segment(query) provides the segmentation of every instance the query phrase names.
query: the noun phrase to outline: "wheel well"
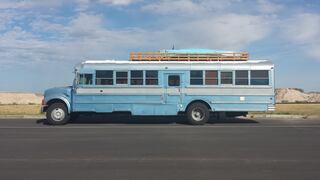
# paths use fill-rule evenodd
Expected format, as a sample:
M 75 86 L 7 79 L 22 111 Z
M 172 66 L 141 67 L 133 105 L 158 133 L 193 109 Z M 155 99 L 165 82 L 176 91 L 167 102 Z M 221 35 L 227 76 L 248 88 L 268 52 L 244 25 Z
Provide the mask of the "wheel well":
M 202 100 L 195 100 L 191 102 L 190 102 L 187 106 L 185 110 L 186 112 L 187 110 L 190 106 L 192 104 L 197 103 L 201 103 L 205 105 L 206 105 L 209 110 L 212 110 L 209 104 L 206 102 Z
M 48 101 L 47 104 L 49 106 L 55 103 L 60 103 L 64 104 L 66 108 L 68 108 L 67 104 L 62 100 L 60 99 L 52 99 Z

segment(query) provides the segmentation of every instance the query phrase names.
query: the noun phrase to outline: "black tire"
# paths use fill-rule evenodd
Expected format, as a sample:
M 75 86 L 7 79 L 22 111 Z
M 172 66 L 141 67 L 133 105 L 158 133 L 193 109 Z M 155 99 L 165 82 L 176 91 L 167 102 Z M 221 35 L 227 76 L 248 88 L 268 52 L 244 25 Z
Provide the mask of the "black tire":
M 51 125 L 62 125 L 68 123 L 70 116 L 65 105 L 66 104 L 60 103 L 54 103 L 48 107 L 46 115 L 47 119 L 47 123 Z M 59 114 L 54 115 L 54 113 L 59 113 L 64 115 L 58 116 Z
M 202 125 L 209 121 L 210 115 L 210 113 L 208 108 L 205 104 L 201 103 L 194 103 L 190 105 L 187 110 L 187 117 L 190 124 L 195 125 Z

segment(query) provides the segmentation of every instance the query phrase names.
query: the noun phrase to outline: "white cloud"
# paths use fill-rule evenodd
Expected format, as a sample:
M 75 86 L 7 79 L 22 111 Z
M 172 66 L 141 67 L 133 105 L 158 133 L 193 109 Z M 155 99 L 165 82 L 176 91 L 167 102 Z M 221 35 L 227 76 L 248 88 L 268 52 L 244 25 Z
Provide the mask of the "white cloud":
M 154 3 L 151 3 L 146 5 L 141 9 L 145 10 L 150 11 L 155 13 L 166 14 L 170 13 L 179 14 L 179 13 L 188 14 L 204 10 L 204 6 L 203 8 L 200 4 L 198 4 L 191 0 L 161 0 Z
M 245 47 L 249 44 L 256 41 L 261 39 L 267 36 L 271 28 L 271 24 L 265 19 L 263 17 L 247 15 L 228 14 L 226 15 L 218 16 L 201 20 L 195 20 L 195 21 L 182 24 L 179 24 L 169 31 L 175 32 L 171 38 L 177 37 L 181 43 L 191 47 L 204 47 L 213 48 L 240 49 Z
M 263 13 L 271 13 L 269 14 L 275 13 L 283 9 L 283 5 L 270 2 L 269 0 L 258 0 L 257 2 L 258 10 Z
M 320 15 L 314 14 L 300 14 L 293 17 L 286 22 L 285 22 L 284 26 L 286 31 L 284 32 L 287 34 L 287 38 L 299 43 L 309 42 L 320 36 Z
M 126 6 L 133 3 L 140 1 L 142 0 L 99 0 L 100 3 L 104 3 L 118 6 Z
M 73 61 L 86 58 L 96 59 L 111 58 L 119 56 L 123 57 L 131 50 L 154 50 L 168 48 L 173 44 L 180 48 L 196 47 L 220 49 L 243 49 L 247 46 L 268 36 L 273 27 L 273 20 L 260 15 L 247 15 L 231 13 L 219 14 L 211 14 L 208 9 L 217 8 L 225 8 L 229 6 L 231 2 L 239 2 L 235 0 L 224 1 L 216 0 L 216 4 L 203 0 L 198 4 L 190 0 L 183 1 L 177 0 L 170 2 L 165 0 L 143 7 L 155 11 L 159 8 L 157 13 L 178 13 L 187 10 L 188 12 L 197 11 L 201 14 L 201 18 L 197 17 L 188 19 L 188 21 L 179 21 L 182 19 L 171 19 L 172 22 L 164 26 L 160 25 L 156 30 L 152 29 L 129 28 L 113 29 L 106 26 L 106 20 L 102 15 L 85 12 L 78 13 L 77 15 L 64 19 L 67 23 L 60 24 L 51 18 L 38 18 L 31 23 L 32 31 L 27 32 L 20 28 L 16 28 L 0 37 L 0 51 L 4 52 L 1 56 L 8 61 L 14 61 L 19 62 L 21 59 L 38 62 L 51 60 L 62 61 L 68 60 Z M 136 2 L 131 0 L 119 1 L 104 0 L 104 3 L 108 3 L 122 5 L 126 5 Z M 88 0 L 79 0 L 77 1 L 85 4 L 91 2 Z M 207 7 L 202 4 L 205 2 L 209 3 Z M 42 34 L 50 34 L 47 36 L 42 36 Z M 164 9 L 171 6 L 171 8 Z
M 0 9 L 22 9 L 43 8 L 56 8 L 69 3 L 76 3 L 77 5 L 76 9 L 80 11 L 84 11 L 88 9 L 88 7 L 92 4 L 98 3 L 107 5 L 120 6 L 126 6 L 136 2 L 142 1 L 140 0 L 71 0 L 67 1 L 63 0 L 1 0 L 0 3 Z
M 315 58 L 317 61 L 320 61 L 320 40 L 319 40 L 312 45 L 306 49 L 305 50 L 308 56 L 309 55 L 311 57 Z
M 155 30 L 146 30 L 135 28 L 116 30 L 105 27 L 105 20 L 103 16 L 94 14 L 81 13 L 74 17 L 66 25 L 41 20 L 37 20 L 32 23 L 33 33 L 25 31 L 20 28 L 15 28 L 0 37 L 0 60 L 9 63 L 22 63 L 26 62 L 39 63 L 45 63 L 49 61 L 62 62 L 79 62 L 86 58 L 93 59 L 100 59 L 120 57 L 129 57 L 128 52 L 136 49 L 145 50 L 154 50 L 168 48 L 173 44 L 180 48 L 195 47 L 226 49 L 242 49 L 251 43 L 266 37 L 270 29 L 270 24 L 266 23 L 263 17 L 256 16 L 231 14 L 188 22 L 184 22 Z M 51 39 L 43 39 L 36 34 L 49 33 L 55 34 Z M 126 52 L 127 56 L 122 55 Z
M 77 0 L 75 1 L 77 6 L 76 9 L 78 11 L 83 11 L 87 10 L 90 5 L 91 0 Z
M 284 21 L 281 27 L 283 31 L 285 38 L 292 42 L 297 44 L 308 55 L 313 58 L 320 60 L 320 48 L 319 43 L 320 45 L 320 15 L 316 14 L 298 14 L 288 20 Z
M 118 31 L 108 29 L 103 26 L 103 17 L 99 15 L 93 15 L 82 13 L 73 18 L 67 25 L 63 25 L 49 22 L 44 20 L 36 21 L 31 24 L 34 30 L 38 29 L 32 33 L 16 27 L 0 36 L 0 62 L 7 65 L 14 64 L 27 64 L 32 65 L 44 63 L 52 61 L 61 63 L 74 62 L 78 62 L 87 58 L 94 59 L 103 59 L 121 55 L 125 51 L 133 47 L 142 47 L 139 45 L 145 45 L 143 38 L 143 33 L 138 29 L 130 29 Z M 59 34 L 51 39 L 43 39 L 36 34 L 39 33 L 48 33 Z
M 76 4 L 76 10 L 80 12 L 84 12 L 87 11 L 90 6 L 98 3 L 99 5 L 103 5 L 121 7 L 127 6 L 134 3 L 141 1 L 144 1 L 142 0 L 73 0 Z
M 20 28 L 16 27 L 10 31 L 3 34 L 2 35 L 0 39 L 0 58 L 3 64 L 3 65 L 7 65 L 28 62 L 28 61 L 32 63 L 36 62 L 41 59 L 39 59 L 39 54 L 33 52 L 37 52 L 38 49 L 41 49 L 45 47 L 46 43 L 37 40 L 32 34 L 25 31 Z
M 194 16 L 198 15 L 203 16 L 201 15 L 207 16 L 214 13 L 220 12 L 223 14 L 228 13 L 233 11 L 235 10 L 229 7 L 236 5 L 239 2 L 241 2 L 241 0 L 160 0 L 158 1 L 152 2 L 147 4 L 142 7 L 142 10 L 165 15 L 169 15 L 173 14 L 177 16 L 184 16 L 189 15 Z
M 64 3 L 66 2 L 62 0 L 3 0 L 1 1 L 0 2 L 0 9 L 17 9 L 34 8 L 38 7 L 45 8 L 52 8 L 60 6 Z
M 86 59 L 96 59 L 127 58 L 130 51 L 138 50 L 142 51 L 157 50 L 171 47 L 173 43 L 176 48 L 204 48 L 238 50 L 243 50 L 258 41 L 269 38 L 267 42 L 268 47 L 257 46 L 262 52 L 267 53 L 264 48 L 274 49 L 278 59 L 289 50 L 281 47 L 282 43 L 286 45 L 290 42 L 290 46 L 305 54 L 305 59 L 320 59 L 320 14 L 295 14 L 289 19 L 285 19 L 280 12 L 285 11 L 286 16 L 290 16 L 290 12 L 282 5 L 277 4 L 270 0 L 245 1 L 241 0 L 151 0 L 72 0 L 68 1 L 62 0 L 0 0 L 0 72 L 7 66 L 11 68 L 21 65 L 22 69 L 42 69 L 51 71 L 50 77 L 57 76 L 56 70 L 60 71 L 59 67 L 66 67 L 59 76 L 63 77 L 68 73 L 71 66 Z M 108 12 L 100 13 L 93 7 L 97 6 L 109 6 L 105 9 L 114 8 L 127 11 L 119 19 L 113 15 L 110 21 Z M 124 23 L 124 17 L 131 13 L 138 13 L 128 25 Z M 152 16 L 141 23 L 136 19 L 147 14 Z M 283 38 L 271 37 L 271 32 L 275 33 L 280 31 Z M 66 4 L 74 9 L 65 12 L 65 8 L 59 8 Z M 35 81 L 43 87 L 47 85 L 48 80 L 44 78 L 42 83 Z M 37 71 L 29 73 L 35 76 L 43 76 Z M 269 42 L 273 44 L 281 42 L 274 47 L 270 47 Z M 127 7 L 137 2 L 137 6 Z M 54 82 L 60 84 L 62 78 Z M 297 10 L 293 12 L 302 12 Z
M 234 10 L 235 6 L 242 1 L 240 0 L 159 0 L 142 6 L 142 10 L 163 15 L 170 15 L 170 19 L 169 22 L 166 21 L 161 25 L 166 28 L 161 29 L 161 33 L 154 32 L 153 36 L 161 35 L 163 36 L 156 41 L 161 42 L 166 40 L 168 45 L 174 43 L 184 47 L 195 47 L 239 49 L 246 47 L 246 46 L 267 36 L 274 26 L 273 22 L 274 18 L 265 17 L 257 15 L 247 15 L 239 13 L 236 13 L 238 9 Z
M 5 11 L 0 11 L 0 31 L 4 30 L 8 27 L 6 26 L 11 23 L 15 16 L 15 13 L 11 12 L 8 12 L 4 10 Z

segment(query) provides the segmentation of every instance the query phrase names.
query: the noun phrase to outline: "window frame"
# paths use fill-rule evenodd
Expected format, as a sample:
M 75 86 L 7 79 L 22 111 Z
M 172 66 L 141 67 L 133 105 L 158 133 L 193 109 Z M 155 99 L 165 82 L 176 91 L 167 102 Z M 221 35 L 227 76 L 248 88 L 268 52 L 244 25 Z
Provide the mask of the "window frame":
M 222 70 L 224 71 L 220 71 L 219 75 L 220 73 L 219 85 L 224 86 L 233 86 L 234 84 L 234 71 L 232 70 Z M 231 83 L 225 84 L 227 83 L 222 83 L 222 82 L 225 78 L 222 77 L 223 72 L 224 73 L 231 73 Z
M 251 70 L 250 73 L 250 85 L 253 86 L 269 86 L 271 85 L 270 82 L 271 84 L 270 79 L 270 70 Z M 266 71 L 267 73 L 267 77 L 257 77 L 253 78 L 252 76 L 252 72 L 253 72 L 256 71 Z M 253 80 L 267 80 L 267 84 L 255 84 L 251 83 L 254 81 Z
M 144 85 L 147 86 L 159 86 L 159 71 L 157 70 L 145 70 L 144 73 Z M 152 77 L 153 76 L 148 77 L 148 71 L 149 73 L 152 72 L 156 72 L 156 76 Z M 155 80 L 156 83 L 154 84 L 150 84 L 149 85 L 148 80 Z
M 189 84 L 192 86 L 201 86 L 205 85 L 204 83 L 205 77 L 204 79 L 204 74 L 203 70 L 190 70 L 189 73 L 190 73 L 189 78 Z M 192 72 L 193 72 L 196 71 L 201 72 L 201 76 L 192 77 Z M 193 85 L 192 80 L 202 80 L 198 82 L 201 82 L 201 84 L 194 84 Z
M 77 83 L 76 84 L 80 86 L 90 86 L 94 84 L 93 78 L 94 79 L 93 73 L 78 73 L 77 76 Z M 83 84 L 79 83 L 81 82 L 81 77 L 82 75 L 86 76 L 87 75 L 91 75 L 91 83 L 89 84 Z
M 170 74 L 172 75 L 168 75 L 167 78 L 167 87 L 180 87 L 181 85 L 181 76 L 177 74 Z M 178 77 L 178 83 L 180 84 L 176 85 L 170 85 L 170 77 Z
M 95 85 L 102 86 L 111 86 L 115 84 L 114 76 L 115 74 L 113 70 L 95 70 Z M 102 71 L 106 71 L 111 72 L 111 76 L 109 77 L 99 77 L 97 76 L 99 71 L 101 72 Z M 102 83 L 98 84 L 97 82 L 99 82 L 96 80 L 111 80 L 112 83 L 108 84 L 100 84 Z
M 237 86 L 249 86 L 250 84 L 250 75 L 249 70 L 235 70 L 234 77 L 235 75 L 234 81 L 234 85 Z M 246 78 L 244 77 L 239 77 L 237 76 L 237 72 L 245 72 L 247 73 L 247 77 Z M 247 80 L 247 84 L 237 84 L 237 80 Z
M 129 85 L 129 75 L 128 71 L 125 70 L 121 71 L 123 70 L 118 70 L 116 71 L 115 72 L 115 85 L 120 86 L 124 86 Z M 126 73 L 126 77 L 124 76 L 119 79 L 118 78 L 118 73 Z M 126 80 L 126 83 L 118 83 L 118 80 Z
M 211 86 L 218 86 L 219 84 L 219 71 L 217 70 L 205 70 L 203 74 L 204 76 L 204 84 L 202 85 Z M 216 78 L 211 78 L 213 77 L 208 78 L 207 76 L 207 72 L 211 72 L 210 71 L 216 72 Z M 216 80 L 216 84 L 207 84 L 207 80 Z
M 129 82 L 130 86 L 143 86 L 144 84 L 144 74 L 145 74 L 143 70 L 131 70 L 129 74 L 128 75 L 130 74 L 129 78 L 130 76 L 130 84 Z M 132 76 L 132 72 L 134 72 L 135 71 L 141 71 L 142 72 L 142 76 L 140 77 L 134 77 Z M 143 83 L 140 84 L 132 84 L 133 79 L 134 80 L 143 80 L 141 82 Z

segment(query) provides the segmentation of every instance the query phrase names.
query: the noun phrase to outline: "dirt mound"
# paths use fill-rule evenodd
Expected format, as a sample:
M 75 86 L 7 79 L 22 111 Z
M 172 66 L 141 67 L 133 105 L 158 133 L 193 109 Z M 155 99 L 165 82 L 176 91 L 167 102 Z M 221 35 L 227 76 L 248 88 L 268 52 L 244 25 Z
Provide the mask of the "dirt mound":
M 0 92 L 0 104 L 41 104 L 43 97 L 44 96 L 40 95 L 32 93 L 20 93 L 4 92 Z
M 279 88 L 281 89 L 276 89 L 276 102 L 279 103 L 297 103 L 301 102 L 312 103 L 319 103 L 320 101 L 320 93 L 316 92 L 312 92 L 308 93 L 304 92 L 302 89 L 294 88 Z

